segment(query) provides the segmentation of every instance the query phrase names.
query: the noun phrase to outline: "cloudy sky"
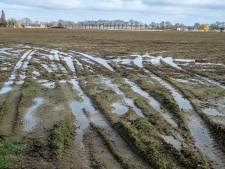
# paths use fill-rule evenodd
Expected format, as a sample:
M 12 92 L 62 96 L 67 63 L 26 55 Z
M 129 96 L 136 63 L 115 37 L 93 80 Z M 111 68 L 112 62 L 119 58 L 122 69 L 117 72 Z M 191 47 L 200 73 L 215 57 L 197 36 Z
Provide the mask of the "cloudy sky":
M 225 21 L 225 0 L 187 0 L 183 1 L 175 0 L 0 0 L 0 8 L 4 9 L 8 18 L 11 17 L 18 19 L 28 17 L 34 20 L 47 21 L 62 19 L 67 20 L 77 21 L 84 20 L 107 19 L 119 19 L 128 20 L 133 19 L 141 21 L 147 23 L 154 21 L 158 22 L 164 20 L 169 20 L 173 22 L 182 22 L 188 24 L 192 24 L 195 22 L 207 23 L 205 22 Z

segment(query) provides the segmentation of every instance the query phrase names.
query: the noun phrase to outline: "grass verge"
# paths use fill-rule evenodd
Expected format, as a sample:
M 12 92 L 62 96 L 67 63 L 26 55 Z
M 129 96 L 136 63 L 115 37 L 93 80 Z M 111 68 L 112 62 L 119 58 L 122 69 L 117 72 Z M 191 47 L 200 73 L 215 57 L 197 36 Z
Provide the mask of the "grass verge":
M 12 164 L 10 164 L 12 159 L 19 158 L 21 157 L 19 157 L 22 152 L 24 146 L 20 143 L 12 141 L 13 140 L 6 139 L 4 140 L 0 140 L 0 167 L 1 169 L 5 169 L 9 167 Z

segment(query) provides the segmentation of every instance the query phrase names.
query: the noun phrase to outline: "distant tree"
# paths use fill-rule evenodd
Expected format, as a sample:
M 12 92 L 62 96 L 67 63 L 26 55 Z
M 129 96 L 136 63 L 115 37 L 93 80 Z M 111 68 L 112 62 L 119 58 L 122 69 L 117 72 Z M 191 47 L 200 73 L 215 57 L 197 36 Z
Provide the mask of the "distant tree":
M 25 18 L 21 20 L 21 23 L 25 26 L 31 26 L 32 24 L 32 20 L 29 18 Z
M 199 23 L 195 23 L 194 25 L 194 29 L 199 30 L 201 28 L 201 24 Z
M 146 24 L 144 24 L 144 29 L 148 29 L 148 25 Z
M 10 28 L 14 28 L 16 26 L 17 22 L 15 19 L 11 18 L 12 19 L 8 19 L 7 24 L 8 27 Z
M 218 30 L 219 28 L 220 27 L 216 24 L 210 24 L 210 26 L 209 26 L 211 30 Z
M 34 24 L 36 25 L 40 25 L 40 22 L 39 21 L 35 21 Z
M 153 30 L 158 28 L 158 24 L 155 22 L 151 22 L 150 26 L 152 30 L 153 28 Z
M 186 26 L 182 23 L 177 23 L 173 26 L 176 28 L 184 28 Z
M 169 21 L 166 21 L 164 24 L 164 25 L 166 29 L 170 29 L 173 28 L 173 24 Z
M 0 27 L 6 27 L 7 25 L 7 23 L 5 13 L 2 9 L 2 11 L 0 21 Z
M 217 22 L 210 25 L 210 29 L 215 30 L 224 30 L 225 26 L 225 22 L 221 22 L 217 21 Z

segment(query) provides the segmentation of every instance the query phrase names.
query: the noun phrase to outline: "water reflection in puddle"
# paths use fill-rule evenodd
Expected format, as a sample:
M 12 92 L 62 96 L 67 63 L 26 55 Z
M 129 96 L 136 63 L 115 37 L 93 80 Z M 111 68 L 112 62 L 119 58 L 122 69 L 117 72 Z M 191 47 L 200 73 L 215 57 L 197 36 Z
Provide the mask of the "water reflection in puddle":
M 39 118 L 36 117 L 35 114 L 38 109 L 44 102 L 44 98 L 42 97 L 38 97 L 33 100 L 33 105 L 27 109 L 26 113 L 25 111 L 24 126 L 24 131 L 29 132 L 31 132 L 36 126 L 38 124 Z
M 122 116 L 123 115 L 127 113 L 129 109 L 128 108 L 128 107 L 121 104 L 121 103 L 116 102 L 112 104 L 113 110 L 113 112 L 117 114 Z
M 147 70 L 144 71 L 149 74 L 150 74 L 151 78 L 155 79 L 157 81 L 162 85 L 168 90 L 170 91 L 173 97 L 180 108 L 181 109 L 182 109 L 188 112 L 192 112 L 193 110 L 193 108 L 189 101 L 182 96 L 174 87 L 167 82 L 163 80 L 159 77 L 155 75 Z
M 23 70 L 27 68 L 28 64 L 29 61 L 34 53 L 34 51 L 30 50 L 26 52 L 21 56 L 20 60 L 19 60 L 14 68 L 14 69 L 9 78 L 3 85 L 3 86 L 0 90 L 0 95 L 5 94 L 6 94 L 12 91 L 13 87 L 10 85 L 13 85 L 16 80 L 16 74 L 18 73 L 19 69 Z M 24 80 L 26 77 L 26 73 L 24 72 L 20 72 L 19 76 L 20 78 L 20 82 L 16 84 L 23 84 Z
M 12 87 L 10 86 L 6 86 L 4 85 L 1 89 L 0 91 L 0 95 L 6 94 L 10 92 L 12 89 Z
M 220 113 L 217 109 L 213 108 L 204 108 L 202 111 L 206 114 L 212 116 L 225 116 L 225 114 L 221 112 Z
M 172 136 L 167 136 L 161 135 L 161 136 L 165 141 L 166 143 L 170 144 L 179 151 L 180 151 L 182 147 L 182 143 L 176 139 Z
M 75 139 L 78 139 L 78 142 L 82 142 L 83 140 L 84 133 L 85 129 L 89 126 L 89 122 L 83 111 L 83 106 L 81 102 L 78 102 L 74 100 L 70 102 L 70 107 L 74 115 L 75 116 L 79 126 L 76 130 L 77 134 L 77 138 Z
M 111 71 L 115 71 L 114 70 L 108 63 L 108 61 L 102 58 L 98 57 L 94 57 L 90 55 L 82 53 L 77 53 L 80 54 L 82 56 L 83 56 L 93 61 L 94 61 L 99 64 L 103 66 L 109 70 Z
M 142 96 L 148 100 L 148 104 L 161 114 L 165 119 L 168 123 L 170 123 L 173 127 L 177 127 L 178 126 L 176 122 L 173 119 L 172 115 L 171 115 L 166 111 L 161 108 L 161 104 L 156 100 L 152 97 L 146 92 L 139 87 L 138 85 L 131 81 L 127 79 L 125 79 L 125 82 L 131 86 L 132 90 Z
M 148 72 L 150 76 L 161 84 L 168 90 L 169 90 L 180 108 L 184 110 L 187 113 L 188 127 L 195 142 L 195 146 L 199 149 L 201 153 L 207 157 L 212 163 L 214 167 L 219 169 L 224 167 L 225 161 L 225 157 L 220 155 L 224 153 L 219 148 L 215 148 L 217 144 L 211 135 L 209 130 L 206 125 L 200 117 L 195 113 L 191 104 L 188 100 L 183 97 L 179 91 L 178 91 L 171 85 L 167 82 L 161 79 L 161 78 L 146 70 L 145 71 L 147 74 Z
M 126 97 L 124 93 L 118 88 L 120 87 L 113 83 L 112 82 L 110 79 L 106 78 L 102 78 L 101 80 L 104 84 L 112 89 L 117 95 L 122 96 L 123 100 L 128 107 L 131 107 L 134 112 L 138 115 L 142 117 L 144 117 L 144 116 L 141 110 L 135 105 L 133 100 L 130 98 Z M 119 115 L 121 115 L 121 114 L 124 109 L 124 108 L 121 103 L 119 106 L 119 109 L 117 109 L 121 112 L 115 112 Z M 117 105 L 119 104 L 117 101 Z
M 85 131 L 85 129 L 89 127 L 90 122 L 92 122 L 98 126 L 101 127 L 105 127 L 108 125 L 104 118 L 102 116 L 94 107 L 91 101 L 87 95 L 85 94 L 81 88 L 77 79 L 73 79 L 69 82 L 72 84 L 73 88 L 73 90 L 75 90 L 81 98 L 78 102 L 78 100 L 74 100 L 70 102 L 70 107 L 77 121 L 79 126 L 77 130 L 77 135 L 78 139 L 77 141 L 81 143 L 82 142 Z

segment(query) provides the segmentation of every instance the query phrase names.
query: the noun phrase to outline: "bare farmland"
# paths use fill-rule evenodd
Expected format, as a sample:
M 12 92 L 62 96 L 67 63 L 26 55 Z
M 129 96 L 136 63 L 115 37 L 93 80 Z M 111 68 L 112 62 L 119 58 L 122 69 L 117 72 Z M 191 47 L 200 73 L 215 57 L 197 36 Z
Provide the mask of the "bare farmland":
M 141 49 L 125 53 L 116 47 L 116 52 L 110 51 L 106 46 L 102 53 L 98 41 L 96 46 L 98 50 L 93 47 L 88 48 L 88 42 L 81 43 L 79 38 L 76 46 L 74 41 L 57 44 L 53 39 L 45 39 L 26 43 L 24 38 L 20 38 L 14 33 L 17 38 L 11 36 L 0 47 L 0 161 L 0 168 L 72 168 L 76 169 L 103 168 L 118 168 L 131 169 L 136 168 L 151 169 L 194 168 L 207 169 L 211 168 L 220 169 L 225 168 L 224 142 L 225 138 L 225 79 L 224 75 L 225 67 L 223 59 L 209 56 L 195 58 L 194 55 L 179 57 L 175 55 L 171 57 L 161 49 Z M 0 39 L 2 41 L 11 31 L 5 30 L 4 35 Z M 46 42 L 51 40 L 51 44 Z M 87 49 L 83 48 L 87 44 Z

